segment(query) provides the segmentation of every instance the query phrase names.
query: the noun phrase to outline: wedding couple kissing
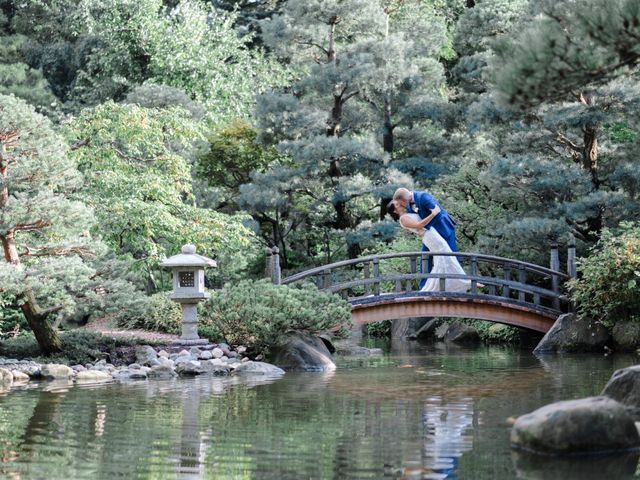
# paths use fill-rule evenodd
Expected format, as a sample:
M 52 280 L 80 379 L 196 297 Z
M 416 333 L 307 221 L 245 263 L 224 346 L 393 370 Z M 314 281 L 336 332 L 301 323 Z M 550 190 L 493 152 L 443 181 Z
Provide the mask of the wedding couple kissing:
M 428 251 L 434 253 L 449 253 L 458 251 L 455 236 L 455 223 L 446 211 L 440 206 L 435 198 L 427 192 L 421 191 L 411 191 L 405 188 L 398 188 L 394 194 L 393 199 L 387 206 L 387 212 L 405 229 L 422 237 L 422 251 Z M 433 255 L 428 258 L 428 271 L 432 274 L 449 274 L 466 275 L 456 256 L 452 255 Z M 446 279 L 445 291 L 450 292 L 466 292 L 470 287 L 470 281 L 463 279 Z M 440 291 L 440 279 L 431 277 L 420 281 L 420 291 Z

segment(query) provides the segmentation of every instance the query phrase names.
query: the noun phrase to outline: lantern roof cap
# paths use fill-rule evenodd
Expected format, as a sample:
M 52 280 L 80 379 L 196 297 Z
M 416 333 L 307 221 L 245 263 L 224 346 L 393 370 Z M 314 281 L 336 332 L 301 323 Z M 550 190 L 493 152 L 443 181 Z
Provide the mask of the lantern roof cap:
M 173 268 L 178 267 L 216 267 L 217 265 L 215 260 L 209 258 L 195 253 L 196 249 L 195 245 L 187 244 L 181 248 L 181 253 L 168 258 L 161 263 L 161 266 Z

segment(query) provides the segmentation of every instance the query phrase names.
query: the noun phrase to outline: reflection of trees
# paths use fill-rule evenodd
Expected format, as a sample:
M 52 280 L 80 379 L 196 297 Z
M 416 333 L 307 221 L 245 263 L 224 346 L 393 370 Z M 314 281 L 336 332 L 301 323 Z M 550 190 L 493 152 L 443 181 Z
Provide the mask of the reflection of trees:
M 521 414 L 588 388 L 598 393 L 614 369 L 635 361 L 587 357 L 584 361 L 557 359 L 544 363 L 527 353 L 501 349 L 453 350 L 431 346 L 421 352 L 408 349 L 399 356 L 349 360 L 340 370 L 326 374 L 289 374 L 278 380 L 259 377 L 195 378 L 67 388 L 52 391 L 20 390 L 0 399 L 0 478 L 168 478 L 256 478 L 260 479 L 422 477 L 490 479 L 515 477 L 515 468 L 524 475 L 532 469 L 512 464 L 506 416 Z
M 634 478 L 640 454 L 636 452 L 613 455 L 601 455 L 577 457 L 560 457 L 540 456 L 523 452 L 513 451 L 512 458 L 518 479 L 529 480 L 601 480 L 606 479 L 625 480 Z

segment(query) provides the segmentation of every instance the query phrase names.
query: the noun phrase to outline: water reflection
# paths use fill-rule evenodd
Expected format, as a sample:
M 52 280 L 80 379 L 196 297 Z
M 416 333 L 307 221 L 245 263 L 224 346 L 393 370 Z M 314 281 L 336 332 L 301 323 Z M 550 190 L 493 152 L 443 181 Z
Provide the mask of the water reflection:
M 554 472 L 561 471 L 563 480 L 588 477 L 588 473 L 601 470 L 608 474 L 593 478 L 629 478 L 638 457 L 560 462 L 557 466 L 546 457 L 541 463 L 511 454 L 506 418 L 531 411 L 553 401 L 597 394 L 613 371 L 635 361 L 600 358 L 540 360 L 526 352 L 499 348 L 469 350 L 437 346 L 404 345 L 388 356 L 339 362 L 337 371 L 320 374 L 288 374 L 279 380 L 260 376 L 221 378 L 210 377 L 74 386 L 66 382 L 16 389 L 0 401 L 0 478 L 94 479 L 99 478 L 228 479 L 354 479 L 377 478 L 458 480 L 555 479 Z
M 201 432 L 198 413 L 200 402 L 200 395 L 193 395 L 192 392 L 185 392 L 182 396 L 182 416 L 181 433 L 179 447 L 179 468 L 180 478 L 186 480 L 194 480 L 203 478 L 207 443 L 210 436 L 210 432 Z
M 600 480 L 607 479 L 624 480 L 634 478 L 640 454 L 636 452 L 617 455 L 568 457 L 554 457 L 538 455 L 517 451 L 512 451 L 512 458 L 518 479 L 531 480 Z
M 471 450 L 473 446 L 473 436 L 469 433 L 473 423 L 474 411 L 472 398 L 461 399 L 457 402 L 442 404 L 442 398 L 429 398 L 424 406 L 422 418 L 424 433 L 424 469 L 440 475 L 428 477 L 454 480 L 458 479 L 457 471 L 460 458 L 464 452 Z

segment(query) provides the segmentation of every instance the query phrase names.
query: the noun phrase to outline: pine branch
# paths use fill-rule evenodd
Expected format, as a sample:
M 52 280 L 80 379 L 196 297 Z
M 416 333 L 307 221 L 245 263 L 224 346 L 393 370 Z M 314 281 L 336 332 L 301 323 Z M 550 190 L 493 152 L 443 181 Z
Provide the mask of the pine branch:
M 82 257 L 90 257 L 94 256 L 93 253 L 89 248 L 81 246 L 63 247 L 51 247 L 33 248 L 27 246 L 25 251 L 20 253 L 20 257 L 33 257 L 56 256 L 67 256 L 72 254 L 76 254 Z
M 50 223 L 40 219 L 35 222 L 22 224 L 18 224 L 12 229 L 15 231 L 22 231 L 24 232 L 29 231 L 33 231 L 42 229 L 51 225 Z

